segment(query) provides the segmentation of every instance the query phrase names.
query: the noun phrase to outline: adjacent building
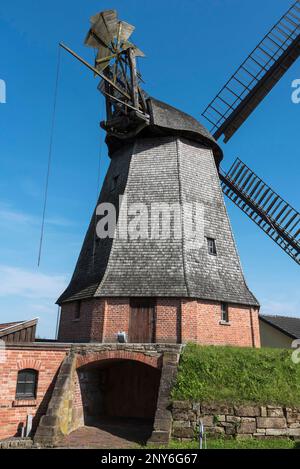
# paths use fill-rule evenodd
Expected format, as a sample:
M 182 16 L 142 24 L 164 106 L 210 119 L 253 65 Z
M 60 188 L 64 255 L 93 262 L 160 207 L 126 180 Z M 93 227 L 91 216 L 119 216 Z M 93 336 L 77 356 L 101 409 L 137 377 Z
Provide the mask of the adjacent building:
M 292 344 L 295 340 L 300 340 L 300 318 L 298 317 L 279 316 L 265 315 L 259 315 L 260 329 L 260 335 L 261 343 L 262 347 L 289 348 L 291 348 Z

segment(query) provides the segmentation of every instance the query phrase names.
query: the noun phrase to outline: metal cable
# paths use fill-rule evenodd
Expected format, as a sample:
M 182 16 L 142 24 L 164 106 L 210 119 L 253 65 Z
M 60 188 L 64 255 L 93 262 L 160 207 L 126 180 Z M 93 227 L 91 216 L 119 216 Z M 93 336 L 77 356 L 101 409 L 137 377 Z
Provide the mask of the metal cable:
M 45 218 L 47 205 L 48 195 L 49 181 L 51 165 L 52 157 L 53 142 L 55 121 L 58 90 L 61 56 L 61 51 L 59 46 L 58 48 L 57 66 L 56 75 L 55 85 L 54 92 L 54 98 L 52 115 L 50 131 L 50 139 L 49 148 L 47 169 L 46 176 L 46 183 L 45 188 L 43 208 L 42 217 L 41 231 L 39 247 L 38 256 L 38 266 L 40 265 L 42 249 L 44 233 L 45 223 Z

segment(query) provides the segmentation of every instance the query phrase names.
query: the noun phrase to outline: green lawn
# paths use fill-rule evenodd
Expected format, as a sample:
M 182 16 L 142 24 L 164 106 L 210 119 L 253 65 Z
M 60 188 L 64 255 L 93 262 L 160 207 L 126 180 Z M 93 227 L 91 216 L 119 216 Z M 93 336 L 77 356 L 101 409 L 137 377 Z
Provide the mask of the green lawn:
M 179 369 L 175 386 L 171 396 L 175 400 L 182 400 L 214 402 L 222 403 L 227 402 L 232 404 L 247 403 L 272 404 L 291 406 L 300 406 L 300 365 L 292 362 L 291 358 L 292 350 L 276 349 L 261 349 L 226 347 L 201 346 L 189 343 L 185 348 L 180 360 Z
M 285 439 L 273 439 L 267 440 L 249 439 L 240 440 L 219 438 L 217 439 L 207 439 L 207 449 L 275 449 L 299 449 L 299 443 L 291 440 Z M 173 440 L 166 446 L 152 446 L 146 448 L 173 449 L 199 449 L 199 441 L 183 442 Z

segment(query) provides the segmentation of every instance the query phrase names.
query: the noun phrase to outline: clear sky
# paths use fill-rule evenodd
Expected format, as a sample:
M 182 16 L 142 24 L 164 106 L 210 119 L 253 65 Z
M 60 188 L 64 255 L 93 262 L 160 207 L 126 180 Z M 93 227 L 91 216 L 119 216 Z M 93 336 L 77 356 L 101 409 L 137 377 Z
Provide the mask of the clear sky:
M 118 9 L 120 18 L 137 26 L 132 40 L 148 55 L 139 62 L 146 88 L 150 94 L 187 112 L 201 120 L 201 113 L 211 99 L 268 30 L 291 5 L 292 0 L 253 0 L 249 2 L 238 0 L 54 0 L 41 2 L 37 0 L 0 0 L 0 42 L 1 58 L 0 79 L 5 80 L 7 88 L 7 103 L 0 106 L 0 322 L 40 317 L 38 334 L 42 337 L 54 336 L 57 308 L 54 303 L 71 276 L 100 187 L 97 178 L 99 154 L 101 157 L 101 184 L 107 168 L 108 159 L 99 122 L 104 116 L 103 101 L 96 88 L 97 83 L 92 74 L 74 59 L 63 52 L 60 76 L 45 235 L 41 266 L 37 268 L 37 258 L 50 131 L 58 42 L 63 41 L 89 61 L 93 62 L 93 51 L 82 46 L 89 24 L 89 17 L 99 11 L 110 8 Z M 238 155 L 242 159 L 296 208 L 300 209 L 299 178 L 299 130 L 300 106 L 291 102 L 291 82 L 300 77 L 300 63 L 299 59 L 260 107 L 227 145 L 223 145 L 225 155 L 223 167 L 227 169 Z M 300 315 L 299 266 L 293 261 L 251 221 L 228 201 L 227 206 L 248 284 L 261 303 L 263 312 L 273 314 Z

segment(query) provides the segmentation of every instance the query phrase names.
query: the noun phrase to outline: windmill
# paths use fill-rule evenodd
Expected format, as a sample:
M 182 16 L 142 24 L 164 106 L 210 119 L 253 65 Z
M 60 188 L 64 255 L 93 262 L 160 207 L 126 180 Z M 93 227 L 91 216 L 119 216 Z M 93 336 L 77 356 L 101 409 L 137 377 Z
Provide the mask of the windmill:
M 78 301 L 87 300 L 88 316 L 101 325 L 96 338 L 92 325 L 88 333 L 76 328 L 76 339 L 84 340 L 114 341 L 119 331 L 126 331 L 131 342 L 184 342 L 217 343 L 259 346 L 258 302 L 246 284 L 231 229 L 221 190 L 288 254 L 300 264 L 300 214 L 276 193 L 238 158 L 227 174 L 220 167 L 224 154 L 216 141 L 224 134 L 227 142 L 280 79 L 300 54 L 300 3 L 298 0 L 264 38 L 209 105 L 202 115 L 212 124 L 212 134 L 191 116 L 146 94 L 142 88 L 142 76 L 137 72 L 136 59 L 145 55 L 130 40 L 134 27 L 118 19 L 115 10 L 105 11 L 93 16 L 85 44 L 96 50 L 95 64 L 91 65 L 62 43 L 61 46 L 101 78 L 98 89 L 105 97 L 107 119 L 99 124 L 106 132 L 106 142 L 111 160 L 97 204 L 112 203 L 117 209 L 117 233 L 127 211 L 123 203 L 118 207 L 119 197 L 125 195 L 129 204 L 145 204 L 149 207 L 153 201 L 168 204 L 195 201 L 204 207 L 204 242 L 191 250 L 186 241 L 188 233 L 184 232 L 182 239 L 145 239 L 95 238 L 96 209 L 92 217 L 70 284 L 58 300 L 62 307 L 59 335 L 59 340 L 74 340 L 74 327 L 70 314 L 78 315 Z M 213 319 L 220 309 L 221 326 L 228 325 L 228 313 L 240 334 L 234 334 L 234 328 L 220 334 L 215 328 L 220 325 Z M 164 312 L 167 303 L 169 313 Z
M 277 83 L 300 55 L 300 2 L 297 0 L 264 37 L 209 104 L 202 114 L 211 125 L 211 131 L 216 141 L 224 134 L 224 143 L 228 142 Z M 99 13 L 91 18 L 91 27 L 85 41 L 86 45 L 98 50 L 94 69 L 105 74 L 99 88 L 106 98 L 107 120 L 101 124 L 111 137 L 126 138 L 136 135 L 149 123 L 149 112 L 147 106 L 147 94 L 140 88 L 141 77 L 136 70 L 136 57 L 145 57 L 144 53 L 128 40 L 135 28 L 126 22 L 118 20 L 116 11 L 112 10 Z M 219 166 L 219 174 L 224 194 L 254 222 L 296 262 L 300 265 L 300 213 L 295 209 L 260 178 L 238 157 L 230 169 L 226 174 Z

